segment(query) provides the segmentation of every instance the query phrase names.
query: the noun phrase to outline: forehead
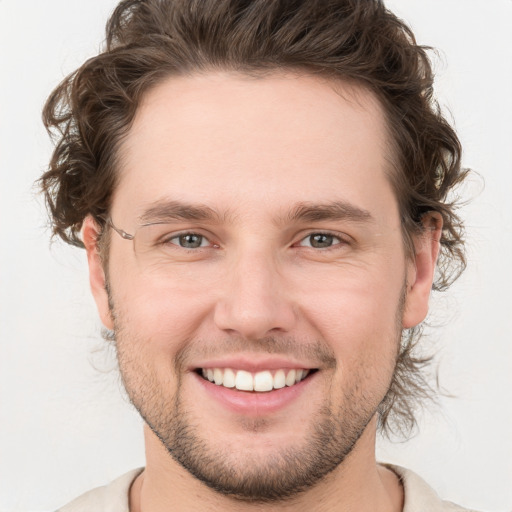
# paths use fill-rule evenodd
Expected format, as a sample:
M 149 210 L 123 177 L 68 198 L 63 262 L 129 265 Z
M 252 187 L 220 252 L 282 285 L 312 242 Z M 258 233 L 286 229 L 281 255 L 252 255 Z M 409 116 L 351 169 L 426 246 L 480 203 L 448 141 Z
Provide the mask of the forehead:
M 169 78 L 147 93 L 140 105 L 132 127 L 120 150 L 119 184 L 114 195 L 113 210 L 124 217 L 139 215 L 153 204 L 168 199 L 207 205 L 219 211 L 274 212 L 300 202 L 346 201 L 365 209 L 373 209 L 378 214 L 396 214 L 396 205 L 386 172 L 388 168 L 386 123 L 381 106 L 372 93 L 360 86 L 304 75 L 278 74 L 262 77 L 251 77 L 235 73 L 218 72 Z

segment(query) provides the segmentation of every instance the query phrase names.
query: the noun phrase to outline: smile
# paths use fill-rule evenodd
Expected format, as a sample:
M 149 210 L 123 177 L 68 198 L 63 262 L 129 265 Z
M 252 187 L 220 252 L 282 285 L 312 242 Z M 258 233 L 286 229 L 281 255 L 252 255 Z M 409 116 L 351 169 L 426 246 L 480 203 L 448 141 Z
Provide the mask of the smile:
M 254 373 L 244 370 L 236 370 L 229 368 L 203 368 L 198 371 L 203 377 L 203 378 L 219 386 L 227 388 L 234 388 L 240 391 L 269 392 L 275 389 L 281 389 L 285 387 L 291 387 L 305 379 L 312 371 L 308 369 L 288 369 L 266 370 Z

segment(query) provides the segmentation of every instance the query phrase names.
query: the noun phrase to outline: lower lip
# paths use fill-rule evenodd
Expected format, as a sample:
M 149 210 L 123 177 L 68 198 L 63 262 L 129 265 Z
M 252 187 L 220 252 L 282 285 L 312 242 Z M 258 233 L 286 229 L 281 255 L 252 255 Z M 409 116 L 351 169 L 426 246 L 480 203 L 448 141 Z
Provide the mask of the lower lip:
M 233 412 L 240 414 L 252 416 L 260 416 L 278 411 L 293 403 L 314 381 L 318 372 L 315 372 L 300 382 L 292 386 L 279 389 L 267 392 L 249 392 L 236 390 L 235 388 L 227 388 L 210 382 L 197 374 L 193 374 L 199 384 L 207 394 Z

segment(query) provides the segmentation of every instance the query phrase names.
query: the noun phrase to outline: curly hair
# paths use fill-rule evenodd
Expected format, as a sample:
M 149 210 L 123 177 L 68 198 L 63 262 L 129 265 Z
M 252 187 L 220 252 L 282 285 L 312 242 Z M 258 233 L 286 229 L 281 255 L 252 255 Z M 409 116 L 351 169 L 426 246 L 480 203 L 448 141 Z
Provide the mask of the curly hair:
M 420 230 L 422 216 L 429 211 L 439 212 L 443 220 L 438 266 L 433 289 L 445 290 L 465 268 L 463 227 L 453 197 L 453 189 L 465 178 L 466 172 L 461 166 L 461 146 L 456 134 L 443 115 L 433 95 L 433 73 L 428 54 L 430 48 L 418 45 L 410 28 L 386 8 L 381 0 L 122 0 L 107 23 L 105 49 L 98 55 L 88 60 L 53 91 L 44 107 L 43 120 L 56 145 L 49 167 L 40 181 L 53 224 L 53 233 L 72 245 L 83 246 L 79 231 L 86 216 L 91 215 L 102 228 L 116 184 L 119 146 L 129 130 L 142 97 L 153 87 L 168 77 L 218 69 L 250 73 L 264 73 L 288 69 L 358 83 L 372 91 L 384 107 L 394 157 L 392 182 L 399 206 L 405 245 L 410 251 L 412 236 Z M 415 406 L 420 399 L 429 396 L 429 386 L 422 370 L 430 360 L 413 355 L 420 334 L 414 329 L 404 332 L 393 382 L 380 408 L 380 427 L 382 432 L 408 432 L 415 424 Z

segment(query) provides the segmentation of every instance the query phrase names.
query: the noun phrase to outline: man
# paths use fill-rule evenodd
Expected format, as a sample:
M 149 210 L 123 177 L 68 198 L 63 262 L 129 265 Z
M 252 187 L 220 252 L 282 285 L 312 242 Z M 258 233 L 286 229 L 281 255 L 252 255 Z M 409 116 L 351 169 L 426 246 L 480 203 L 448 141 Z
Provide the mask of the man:
M 107 49 L 65 80 L 50 97 L 43 113 L 47 127 L 60 133 L 50 167 L 41 180 L 58 236 L 87 250 L 91 286 L 102 321 L 115 343 L 122 378 L 129 397 L 145 421 L 146 467 L 81 497 L 61 510 L 252 510 L 352 510 L 367 511 L 463 510 L 443 501 L 413 472 L 375 462 L 376 430 L 407 432 L 414 424 L 414 401 L 430 393 L 420 370 L 428 362 L 414 355 L 421 322 L 426 316 L 431 288 L 446 288 L 464 267 L 462 226 L 446 196 L 462 179 L 459 140 L 432 100 L 432 75 L 427 57 L 407 27 L 378 1 L 124 0 L 107 24 Z

